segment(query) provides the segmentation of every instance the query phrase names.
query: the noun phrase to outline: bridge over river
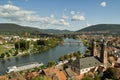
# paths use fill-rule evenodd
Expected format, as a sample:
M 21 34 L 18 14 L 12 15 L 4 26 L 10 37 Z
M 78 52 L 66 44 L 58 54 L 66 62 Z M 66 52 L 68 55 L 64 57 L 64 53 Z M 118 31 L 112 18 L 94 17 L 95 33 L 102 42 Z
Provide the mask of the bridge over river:
M 78 46 L 83 42 L 79 41 L 63 41 L 62 43 L 63 45 L 66 44 L 72 45 L 73 44 L 77 44 Z

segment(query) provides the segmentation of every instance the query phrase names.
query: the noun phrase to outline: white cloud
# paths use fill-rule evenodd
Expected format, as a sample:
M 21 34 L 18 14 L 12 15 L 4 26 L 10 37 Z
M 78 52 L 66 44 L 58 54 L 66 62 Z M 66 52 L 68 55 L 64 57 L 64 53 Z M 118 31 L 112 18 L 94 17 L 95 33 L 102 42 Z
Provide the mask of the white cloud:
M 63 12 L 62 18 L 64 19 L 68 19 L 68 17 L 69 16 L 65 15 L 66 10 L 67 11 L 66 7 Z
M 107 5 L 107 3 L 105 2 L 101 2 L 101 4 L 99 4 L 103 7 L 106 7 Z
M 53 18 L 55 17 L 54 14 L 51 14 L 50 17 Z
M 70 13 L 71 15 L 71 21 L 85 21 L 86 20 L 84 14 L 83 14 L 80 12 L 71 11 Z
M 68 19 L 68 15 L 67 17 L 64 13 L 62 16 L 63 19 Z
M 32 11 L 24 10 L 18 7 L 11 4 L 8 4 L 0 6 L 0 18 L 7 20 L 9 20 L 15 22 L 22 22 L 20 23 L 24 22 L 35 23 L 45 24 L 56 25 L 66 26 L 70 23 L 68 23 L 64 20 L 65 21 L 61 20 L 63 21 L 59 20 L 56 20 L 54 17 L 53 19 L 54 15 L 51 15 L 51 17 L 40 17 L 40 16 L 35 13 L 37 12 Z
M 84 21 L 85 20 L 85 16 L 79 14 L 79 15 L 76 14 L 72 16 L 71 21 Z
M 86 24 L 87 26 L 91 26 L 91 24 L 87 23 Z
M 74 15 L 75 13 L 75 11 L 71 11 L 70 14 Z
M 63 25 L 69 26 L 69 23 L 65 22 L 65 20 L 64 19 L 60 19 L 60 23 L 65 24 Z

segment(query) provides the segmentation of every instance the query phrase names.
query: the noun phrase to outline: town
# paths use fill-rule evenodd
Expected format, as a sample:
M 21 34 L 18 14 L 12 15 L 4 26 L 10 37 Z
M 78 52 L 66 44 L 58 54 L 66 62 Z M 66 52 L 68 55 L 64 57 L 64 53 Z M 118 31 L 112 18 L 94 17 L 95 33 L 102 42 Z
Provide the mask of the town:
M 9 68 L 10 71 L 0 76 L 0 80 L 41 80 L 82 80 L 99 80 L 116 79 L 120 80 L 120 74 L 119 76 L 120 70 L 120 50 L 119 45 L 120 47 L 120 41 L 119 36 L 114 36 L 110 35 L 106 36 L 100 35 L 77 35 L 77 39 L 81 39 L 83 43 L 87 48 L 87 49 L 84 54 L 78 51 L 64 55 L 59 57 L 59 61 L 58 63 L 54 61 L 49 61 L 47 65 L 34 63 L 30 64 L 26 64 L 22 66 L 15 67 L 17 68 Z M 3 45 L 7 50 L 6 46 L 10 49 L 15 49 L 16 43 L 15 45 L 13 41 L 14 39 L 15 43 L 19 41 L 23 41 L 23 39 L 27 42 L 30 41 L 37 41 L 42 40 L 41 44 L 38 45 L 40 46 L 44 43 L 44 39 L 45 41 L 49 39 L 54 39 L 54 37 L 35 38 L 31 38 L 27 37 L 22 39 L 18 36 L 12 36 L 11 40 L 10 41 L 10 37 L 1 37 L 1 41 L 0 39 L 1 45 L 0 44 L 1 48 Z M 18 53 L 17 54 L 8 52 L 8 53 L 6 52 L 2 57 L 3 53 L 1 53 L 1 59 L 4 58 L 2 59 L 10 58 L 8 57 L 13 55 L 10 54 L 14 54 L 17 58 L 18 55 L 23 55 L 25 54 L 24 50 L 22 51 L 23 46 L 22 48 L 16 48 L 18 49 Z M 26 52 L 30 51 L 29 46 L 28 51 L 26 48 Z M 21 68 L 25 66 L 27 67 L 25 68 Z M 26 66 L 34 66 L 32 67 L 28 67 Z M 63 45 L 58 41 L 60 43 L 57 43 Z M 51 42 L 48 44 L 52 44 Z M 71 43 L 68 45 L 72 45 Z M 30 42 L 29 45 L 31 45 Z M 30 53 L 26 53 L 28 54 Z M 9 56 L 7 55 L 9 54 Z M 20 69 L 18 68 L 20 67 Z M 11 58 L 13 57 L 10 57 Z
M 120 80 L 120 21 L 119 23 L 120 17 L 120 0 L 0 0 L 0 80 Z

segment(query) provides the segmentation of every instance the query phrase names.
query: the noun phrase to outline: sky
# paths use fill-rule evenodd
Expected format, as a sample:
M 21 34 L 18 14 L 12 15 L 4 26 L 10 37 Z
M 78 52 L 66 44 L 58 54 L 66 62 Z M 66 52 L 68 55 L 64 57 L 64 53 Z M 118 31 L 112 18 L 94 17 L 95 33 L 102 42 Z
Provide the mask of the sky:
M 101 24 L 120 24 L 120 4 L 120 0 L 0 0 L 0 23 L 15 23 L 21 25 L 33 27 L 36 27 L 42 29 L 53 29 L 68 30 L 75 31 L 92 25 Z

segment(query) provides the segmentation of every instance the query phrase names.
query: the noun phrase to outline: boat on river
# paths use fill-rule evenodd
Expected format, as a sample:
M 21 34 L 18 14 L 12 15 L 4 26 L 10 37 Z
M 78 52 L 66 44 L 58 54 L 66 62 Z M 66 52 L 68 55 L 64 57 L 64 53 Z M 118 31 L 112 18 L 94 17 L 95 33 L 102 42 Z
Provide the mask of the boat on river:
M 8 67 L 6 72 L 9 73 L 13 72 L 17 72 L 25 70 L 30 69 L 37 67 L 43 66 L 43 63 L 41 61 L 40 63 L 36 62 L 31 62 L 33 63 L 29 63 L 15 66 Z

